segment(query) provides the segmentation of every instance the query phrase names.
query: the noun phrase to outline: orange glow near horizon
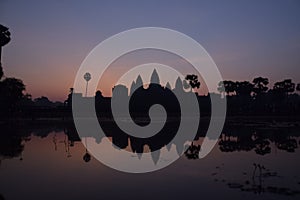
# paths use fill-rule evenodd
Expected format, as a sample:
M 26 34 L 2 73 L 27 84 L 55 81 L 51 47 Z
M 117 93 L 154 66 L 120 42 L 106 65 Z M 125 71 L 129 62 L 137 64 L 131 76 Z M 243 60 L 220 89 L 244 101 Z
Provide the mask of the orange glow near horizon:
M 25 83 L 27 91 L 35 98 L 46 95 L 52 101 L 64 101 L 67 97 L 69 90 L 72 86 L 77 71 L 84 59 L 95 46 L 106 39 L 118 33 L 134 28 L 150 26 L 168 28 L 185 34 L 197 41 L 206 49 L 216 63 L 224 79 L 236 81 L 241 80 L 251 81 L 256 77 L 260 76 L 269 78 L 269 89 L 275 82 L 290 78 L 296 83 L 300 83 L 299 70 L 299 46 L 300 20 L 299 4 L 296 0 L 288 3 L 284 1 L 273 2 L 271 7 L 269 2 L 260 2 L 258 7 L 253 1 L 245 2 L 235 2 L 234 6 L 224 2 L 218 6 L 212 2 L 193 1 L 189 2 L 181 1 L 174 3 L 167 1 L 138 1 L 129 3 L 124 1 L 114 2 L 93 1 L 88 3 L 63 1 L 57 2 L 48 1 L 44 2 L 28 0 L 23 2 L 1 1 L 1 24 L 8 27 L 11 34 L 11 41 L 3 47 L 1 61 L 6 76 L 20 78 Z M 147 56 L 139 54 L 117 63 L 112 68 L 99 83 L 99 88 L 105 96 L 110 96 L 112 88 L 120 74 L 134 66 L 144 63 L 158 62 L 175 68 L 184 75 L 195 72 L 175 57 L 169 57 L 164 54 L 159 58 L 155 52 L 150 52 Z M 200 88 L 200 93 L 205 94 L 204 90 Z

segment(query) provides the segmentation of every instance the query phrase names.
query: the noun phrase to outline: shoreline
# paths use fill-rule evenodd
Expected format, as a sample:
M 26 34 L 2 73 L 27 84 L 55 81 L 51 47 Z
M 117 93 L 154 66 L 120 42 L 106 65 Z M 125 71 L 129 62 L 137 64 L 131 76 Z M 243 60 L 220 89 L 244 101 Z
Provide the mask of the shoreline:
M 300 127 L 300 116 L 287 116 L 289 115 L 281 116 L 274 116 L 270 115 L 260 116 L 262 115 L 256 116 L 241 116 L 235 115 L 237 116 L 227 116 L 225 120 L 225 124 L 228 123 L 239 123 L 244 122 L 242 123 L 248 124 L 252 122 L 275 122 L 273 123 L 280 122 L 299 122 L 297 123 Z M 33 124 L 37 123 L 44 124 L 44 123 L 49 124 L 56 123 L 62 124 L 67 123 L 73 123 L 73 118 L 70 118 L 52 117 L 50 118 L 38 118 L 34 119 L 28 118 L 3 119 L 0 119 L 0 125 L 9 123 L 16 124 L 28 122 L 28 123 L 32 122 Z M 106 117 L 98 117 L 98 120 L 104 122 L 113 122 L 112 118 Z M 206 116 L 200 118 L 200 120 L 205 121 L 211 120 L 210 119 L 210 117 Z M 176 117 L 171 117 L 171 121 L 176 121 L 179 119 Z M 136 119 L 145 120 L 148 118 L 142 117 Z M 122 119 L 122 117 L 121 117 L 117 119 Z

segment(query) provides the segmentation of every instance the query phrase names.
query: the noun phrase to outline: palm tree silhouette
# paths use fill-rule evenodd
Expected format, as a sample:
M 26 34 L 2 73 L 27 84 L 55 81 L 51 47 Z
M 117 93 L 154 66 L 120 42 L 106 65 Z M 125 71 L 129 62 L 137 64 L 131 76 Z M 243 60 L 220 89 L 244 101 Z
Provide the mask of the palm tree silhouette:
M 187 82 L 188 80 L 191 87 L 191 90 L 197 88 L 198 90 L 200 86 L 200 82 L 198 80 L 198 76 L 193 74 L 190 74 L 186 75 L 185 79 Z
M 9 43 L 11 39 L 10 36 L 11 35 L 8 28 L 0 24 L 0 79 L 2 78 L 4 73 L 3 72 L 1 59 L 2 57 L 2 47 Z
M 88 83 L 91 79 L 91 74 L 87 72 L 87 73 L 84 74 L 84 78 L 86 82 L 86 86 L 85 97 L 87 97 L 88 87 Z

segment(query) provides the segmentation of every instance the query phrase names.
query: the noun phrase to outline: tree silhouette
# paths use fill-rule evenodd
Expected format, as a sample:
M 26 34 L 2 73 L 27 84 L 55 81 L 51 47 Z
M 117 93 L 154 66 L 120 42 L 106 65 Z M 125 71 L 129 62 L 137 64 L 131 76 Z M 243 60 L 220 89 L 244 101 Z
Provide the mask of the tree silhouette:
M 7 78 L 2 81 L 2 88 L 0 89 L 3 89 L 7 97 L 9 97 L 10 102 L 11 101 L 20 100 L 23 96 L 23 91 L 25 91 L 25 86 L 22 81 L 22 80 L 14 78 Z
M 3 69 L 1 65 L 1 61 L 0 64 L 0 80 L 1 80 L 4 74 Z
M 0 48 L 1 46 L 0 51 L 0 61 L 1 59 L 1 53 L 2 47 L 9 43 L 11 39 L 10 36 L 11 35 L 8 28 L 0 24 Z
M 3 115 L 7 114 L 11 115 L 16 109 L 17 105 L 24 96 L 23 91 L 25 91 L 25 86 L 22 81 L 22 80 L 14 78 L 5 78 L 4 80 L 0 82 L 0 95 L 1 93 L 0 100 L 0 104 Z M 0 24 L 0 76 L 0 80 L 3 76 L 3 70 L 1 62 L 2 47 L 9 43 L 11 39 L 10 37 L 10 33 L 8 30 L 8 28 Z
M 218 84 L 217 90 L 224 96 L 225 90 L 224 81 L 220 81 Z
M 11 39 L 10 36 L 10 31 L 9 33 L 8 28 L 0 24 L 0 81 L 3 76 L 4 75 L 2 65 L 2 47 L 9 43 Z
M 236 108 L 238 112 L 242 113 L 252 110 L 250 109 L 252 97 L 251 99 L 251 94 L 253 91 L 253 84 L 252 84 L 248 81 L 244 81 L 240 82 L 239 81 L 235 82 L 236 86 L 236 90 L 235 90 L 237 98 L 235 99 L 238 101 L 235 101 L 234 105 Z
M 186 74 L 185 80 L 189 81 L 189 83 L 191 87 L 191 89 L 195 89 L 195 88 L 199 89 L 200 85 L 200 82 L 198 80 L 198 76 L 193 74 L 188 74 L 187 76 Z
M 243 82 L 236 82 L 236 94 L 239 96 L 245 96 L 249 97 L 250 96 L 252 91 L 253 91 L 253 84 L 249 83 L 251 82 L 245 81 L 241 81 Z
M 278 93 L 285 94 L 286 96 L 290 93 L 294 92 L 295 90 L 295 83 L 293 83 L 291 79 L 285 79 L 285 80 L 278 82 L 277 81 L 274 85 L 273 90 Z
M 11 114 L 12 114 L 12 112 L 16 111 L 18 102 L 24 97 L 23 91 L 25 91 L 25 86 L 22 81 L 22 80 L 14 78 L 5 78 L 0 84 L 0 94 L 1 94 L 0 98 L 0 102 L 2 107 L 2 111 L 4 111 L 4 113 Z
M 268 78 L 258 77 L 256 78 L 254 78 L 252 82 L 253 82 L 253 91 L 255 94 L 255 96 L 259 96 L 263 93 L 265 93 L 268 89 L 267 84 L 268 86 L 269 82 Z
M 300 83 L 298 83 L 296 87 L 296 90 L 299 91 L 300 91 Z
M 217 88 L 220 93 L 224 93 L 225 92 L 228 96 L 230 93 L 234 93 L 236 90 L 236 83 L 232 81 L 226 80 L 222 81 L 218 83 L 218 88 Z
M 185 152 L 186 153 L 184 153 L 187 158 L 190 159 L 199 159 L 199 154 L 201 147 L 200 145 L 194 145 L 193 142 L 191 144 Z
M 53 102 L 52 102 L 47 98 L 49 97 L 42 96 L 34 99 L 34 102 L 36 106 L 47 107 L 51 107 L 55 106 L 53 104 Z
M 70 88 L 69 91 L 69 93 L 67 98 L 64 102 L 64 105 L 70 107 L 72 106 L 72 96 L 74 92 L 74 88 Z

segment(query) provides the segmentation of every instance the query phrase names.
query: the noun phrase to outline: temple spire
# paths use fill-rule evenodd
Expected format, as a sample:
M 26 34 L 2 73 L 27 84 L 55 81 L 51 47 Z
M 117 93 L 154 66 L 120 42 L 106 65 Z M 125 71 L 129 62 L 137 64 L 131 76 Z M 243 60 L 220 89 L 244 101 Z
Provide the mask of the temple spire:
M 155 68 L 152 73 L 150 81 L 151 81 L 151 84 L 160 84 L 159 76 Z

